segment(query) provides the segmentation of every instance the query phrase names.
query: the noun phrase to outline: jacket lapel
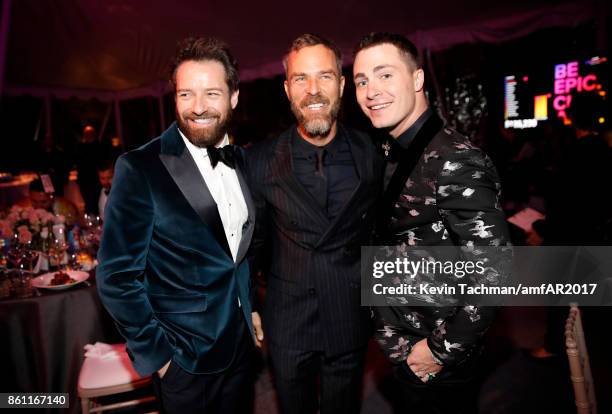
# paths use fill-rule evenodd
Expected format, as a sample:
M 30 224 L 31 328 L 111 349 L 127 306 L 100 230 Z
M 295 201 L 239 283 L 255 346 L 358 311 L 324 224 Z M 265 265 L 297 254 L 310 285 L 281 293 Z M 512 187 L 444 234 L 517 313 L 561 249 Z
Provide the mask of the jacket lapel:
M 443 126 L 443 121 L 434 113 L 429 117 L 416 134 L 407 148 L 403 148 L 399 145 L 395 145 L 394 151 L 398 153 L 394 156 L 399 158 L 397 165 L 390 178 L 382 196 L 378 212 L 377 229 L 381 230 L 385 229 L 391 219 L 393 207 L 402 193 L 406 182 L 419 162 L 426 148 Z
M 217 241 L 228 255 L 232 257 L 220 216 L 215 202 L 190 153 L 187 149 L 178 131 L 175 122 L 163 134 L 161 140 L 161 151 L 160 158 L 162 162 L 185 198 L 201 219 L 212 231 Z
M 356 171 L 359 179 L 359 183 L 346 201 L 338 214 L 328 227 L 326 231 L 318 241 L 317 245 L 323 244 L 329 236 L 343 219 L 354 202 L 359 199 L 360 194 L 365 187 L 365 183 L 372 177 L 373 164 L 373 160 L 372 156 L 368 157 L 365 149 L 364 144 L 361 140 L 351 137 L 347 129 L 338 123 L 338 132 L 343 134 L 348 142 Z
M 245 256 L 249 248 L 254 229 L 255 219 L 255 208 L 244 174 L 244 166 L 243 166 L 241 149 L 237 148 L 237 151 L 239 159 L 236 165 L 236 169 L 235 169 L 240 186 L 244 197 L 248 212 L 248 217 L 244 227 L 243 228 L 241 241 L 236 256 L 236 263 L 241 263 Z
M 314 198 L 299 181 L 295 175 L 293 170 L 293 166 L 291 146 L 291 135 L 295 130 L 295 126 L 289 130 L 282 134 L 277 143 L 275 156 L 271 163 L 271 176 L 277 177 L 282 187 L 287 190 L 286 194 L 295 199 L 287 201 L 301 206 L 304 210 L 312 219 L 316 221 L 321 232 L 325 231 L 329 225 L 329 219 L 319 206 Z

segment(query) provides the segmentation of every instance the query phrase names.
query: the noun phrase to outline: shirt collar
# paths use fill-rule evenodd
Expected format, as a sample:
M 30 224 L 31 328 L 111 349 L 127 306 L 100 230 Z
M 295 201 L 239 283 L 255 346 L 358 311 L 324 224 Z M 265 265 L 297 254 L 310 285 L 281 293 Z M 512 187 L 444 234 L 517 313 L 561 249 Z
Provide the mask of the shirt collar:
M 324 146 L 316 146 L 302 138 L 299 134 L 296 127 L 292 136 L 292 144 L 294 151 L 304 154 L 309 154 L 323 148 L 332 153 L 337 152 L 342 145 L 345 141 L 345 138 L 341 128 L 338 125 L 337 130 L 335 137 L 328 143 Z
M 197 153 L 202 153 L 206 159 L 208 157 L 208 153 L 205 147 L 199 147 L 190 142 L 180 129 L 177 128 L 179 133 L 188 149 L 192 154 Z M 229 144 L 229 138 L 227 132 L 223 138 L 216 146 L 217 148 L 221 148 Z
M 432 109 L 428 107 L 410 127 L 405 131 L 397 138 L 397 142 L 404 148 L 408 148 L 408 147 L 414 138 L 425 123 L 431 116 L 433 113 Z

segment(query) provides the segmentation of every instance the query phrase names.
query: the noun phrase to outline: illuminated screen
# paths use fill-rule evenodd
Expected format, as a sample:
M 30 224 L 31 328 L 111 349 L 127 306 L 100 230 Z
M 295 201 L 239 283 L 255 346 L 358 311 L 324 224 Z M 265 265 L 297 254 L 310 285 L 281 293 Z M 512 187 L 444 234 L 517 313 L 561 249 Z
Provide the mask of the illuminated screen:
M 572 107 L 573 98 L 578 94 L 592 94 L 601 98 L 601 115 L 598 119 L 600 123 L 607 123 L 604 113 L 604 104 L 607 92 L 607 74 L 608 66 L 606 57 L 597 56 L 586 60 L 576 60 L 550 65 L 546 65 L 537 70 L 533 70 L 528 73 L 517 73 L 504 76 L 504 127 L 509 128 L 535 128 L 539 123 L 559 117 L 566 124 L 570 124 L 568 117 L 568 110 Z

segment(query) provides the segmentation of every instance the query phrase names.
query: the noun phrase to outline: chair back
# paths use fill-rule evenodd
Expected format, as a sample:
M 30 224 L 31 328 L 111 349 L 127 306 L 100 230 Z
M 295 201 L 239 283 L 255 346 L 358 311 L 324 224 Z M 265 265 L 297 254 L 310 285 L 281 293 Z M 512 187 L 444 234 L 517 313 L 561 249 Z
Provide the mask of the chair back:
M 573 386 L 575 398 L 575 402 L 578 414 L 597 414 L 597 407 L 594 386 L 588 353 L 585 339 L 580 310 L 576 304 L 572 302 L 565 327 L 566 348 L 570 370 L 570 375 Z

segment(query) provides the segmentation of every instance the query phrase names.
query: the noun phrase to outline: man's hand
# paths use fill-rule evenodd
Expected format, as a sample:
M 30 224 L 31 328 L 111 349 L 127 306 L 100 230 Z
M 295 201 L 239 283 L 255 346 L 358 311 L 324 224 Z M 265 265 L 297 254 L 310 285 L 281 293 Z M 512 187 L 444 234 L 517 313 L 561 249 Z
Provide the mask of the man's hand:
M 429 373 L 434 375 L 441 371 L 442 366 L 437 364 L 434 360 L 426 339 L 422 339 L 414 345 L 406 361 L 410 369 L 424 382 L 428 381 Z
M 252 321 L 254 329 L 254 333 L 256 340 L 256 346 L 259 348 L 263 347 L 262 346 L 262 342 L 264 339 L 264 334 L 261 322 L 261 319 L 258 313 L 259 312 L 252 312 Z
M 158 370 L 158 374 L 160 379 L 164 377 L 170 365 L 171 361 L 170 359 L 164 366 Z

